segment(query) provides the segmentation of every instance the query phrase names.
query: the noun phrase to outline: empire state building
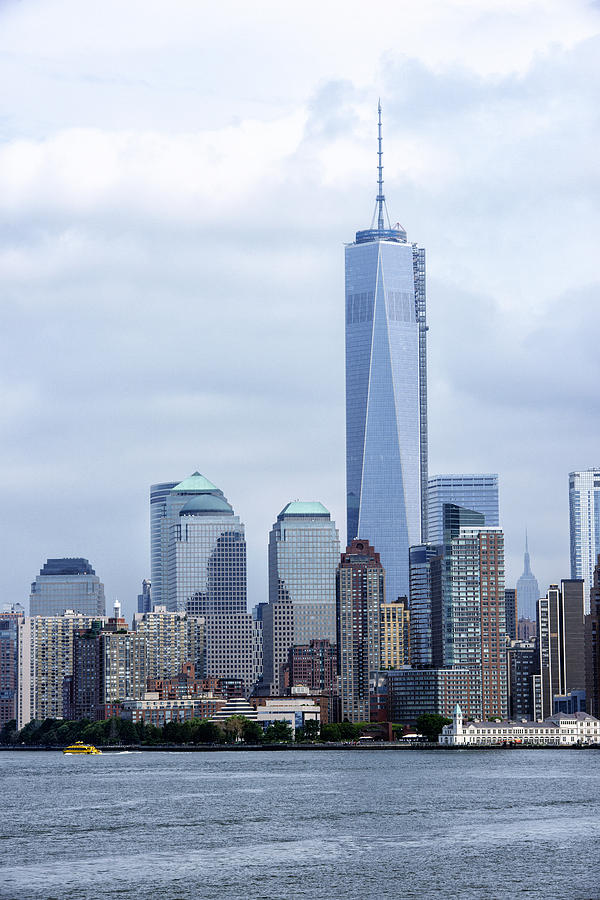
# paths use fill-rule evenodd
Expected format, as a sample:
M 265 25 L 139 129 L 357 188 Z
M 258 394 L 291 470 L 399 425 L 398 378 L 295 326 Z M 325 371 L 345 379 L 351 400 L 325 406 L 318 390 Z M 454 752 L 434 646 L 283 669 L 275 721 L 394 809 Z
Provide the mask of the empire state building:
M 400 223 L 392 227 L 387 214 L 383 185 L 381 106 L 379 106 L 378 141 L 378 191 L 371 229 L 356 232 L 355 241 L 345 249 L 346 335 L 346 425 L 347 541 L 357 538 L 367 539 L 379 554 L 386 573 L 386 595 L 388 602 L 409 594 L 409 547 L 426 539 L 427 455 L 427 415 L 425 250 L 410 243 Z

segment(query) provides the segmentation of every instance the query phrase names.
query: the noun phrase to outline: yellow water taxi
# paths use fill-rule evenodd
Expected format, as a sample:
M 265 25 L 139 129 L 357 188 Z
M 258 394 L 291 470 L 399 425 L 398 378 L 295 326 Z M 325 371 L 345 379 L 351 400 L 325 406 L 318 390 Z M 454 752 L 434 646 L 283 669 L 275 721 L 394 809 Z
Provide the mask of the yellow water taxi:
M 63 754 L 94 754 L 101 755 L 102 751 L 97 749 L 95 746 L 78 741 L 63 750 Z

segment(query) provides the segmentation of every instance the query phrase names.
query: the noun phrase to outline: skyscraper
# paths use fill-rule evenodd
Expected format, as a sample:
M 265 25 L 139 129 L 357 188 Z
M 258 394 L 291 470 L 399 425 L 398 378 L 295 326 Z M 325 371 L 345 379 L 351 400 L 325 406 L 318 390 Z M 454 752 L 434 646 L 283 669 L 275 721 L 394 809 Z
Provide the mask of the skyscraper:
M 445 503 L 451 503 L 483 514 L 485 526 L 499 527 L 499 519 L 498 474 L 451 474 L 431 477 L 428 481 L 427 494 L 427 542 L 440 544 L 443 540 L 443 507 Z
M 560 590 L 558 585 L 550 585 L 545 597 L 538 600 L 537 612 L 539 667 L 541 678 L 541 718 L 546 718 L 554 713 L 554 697 L 559 694 L 564 695 L 571 691 L 585 691 L 584 584 L 581 579 L 561 580 Z
M 174 482 L 152 484 L 150 491 L 151 554 L 151 568 L 152 602 L 158 605 L 166 604 L 168 591 L 167 579 L 168 557 L 168 533 L 172 518 L 167 502 L 170 497 L 170 492 L 180 483 Z M 200 473 L 194 473 L 194 477 Z
M 587 712 L 597 717 L 600 717 L 600 555 L 594 570 L 592 590 L 590 594 L 591 606 L 590 612 L 585 618 L 585 663 Z
M 61 615 L 68 609 L 84 615 L 101 616 L 105 615 L 105 604 L 104 587 L 88 560 L 83 558 L 64 558 L 62 559 L 48 559 L 31 586 L 30 603 L 30 615 L 57 616 Z
M 427 483 L 427 424 L 425 250 L 407 242 L 406 232 L 398 223 L 392 228 L 387 215 L 383 186 L 381 111 L 379 106 L 379 176 L 375 212 L 370 229 L 358 231 L 354 242 L 346 247 L 345 265 L 347 538 L 349 543 L 356 537 L 370 541 L 377 548 L 386 572 L 387 597 L 391 601 L 409 593 L 409 546 L 420 542 Z
M 570 543 L 571 579 L 583 578 L 585 583 L 584 590 L 586 614 L 590 611 L 590 592 L 593 582 L 593 574 L 600 548 L 600 468 L 596 467 L 587 470 L 570 472 L 569 477 Z
M 0 729 L 8 722 L 16 718 L 17 706 L 18 641 L 18 632 L 19 626 L 24 620 L 24 609 L 19 604 L 0 611 Z
M 337 636 L 341 715 L 342 720 L 357 722 L 370 720 L 370 689 L 375 680 L 380 661 L 380 644 L 381 626 L 380 607 L 385 601 L 385 574 L 377 552 L 366 541 L 354 540 L 342 555 L 337 574 Z
M 525 549 L 524 556 L 524 569 L 523 573 L 518 580 L 516 588 L 517 594 L 517 599 L 518 617 L 535 620 L 536 616 L 537 603 L 539 599 L 540 593 L 537 579 L 531 570 L 530 563 L 530 555 L 528 549 L 528 538 L 526 533 Z
M 276 602 L 284 597 L 292 599 L 294 619 L 294 644 L 307 646 L 312 639 L 327 639 L 334 643 L 336 632 L 335 604 L 336 600 L 336 571 L 340 553 L 339 537 L 335 523 L 331 518 L 329 511 L 319 502 L 304 502 L 294 501 L 287 504 L 278 516 L 269 536 L 269 602 Z

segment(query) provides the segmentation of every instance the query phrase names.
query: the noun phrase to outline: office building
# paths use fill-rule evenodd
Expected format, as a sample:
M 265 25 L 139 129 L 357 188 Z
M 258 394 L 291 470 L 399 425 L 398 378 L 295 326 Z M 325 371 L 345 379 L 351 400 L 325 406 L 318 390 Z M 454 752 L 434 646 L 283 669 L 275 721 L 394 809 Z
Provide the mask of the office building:
M 5 608 L 0 614 L 0 730 L 7 722 L 17 719 L 17 690 L 18 668 L 18 635 L 19 627 L 24 620 L 24 609 L 19 603 Z
M 538 582 L 531 570 L 530 561 L 530 556 L 528 548 L 528 538 L 526 533 L 524 560 L 524 570 L 517 582 L 517 605 L 519 617 L 529 619 L 535 621 L 538 600 L 540 596 Z
M 587 711 L 596 716 L 600 716 L 600 556 L 598 556 L 596 565 L 594 569 L 590 599 L 590 612 L 585 618 L 585 660 L 586 682 Z
M 383 603 L 380 608 L 380 669 L 396 669 L 410 664 L 410 615 L 406 598 L 394 602 Z
M 244 527 L 221 491 L 200 474 L 196 473 L 170 491 L 166 501 L 168 528 L 167 577 L 168 593 L 166 605 L 170 611 L 192 609 L 194 614 L 207 616 L 217 613 L 247 612 L 246 593 L 246 549 Z
M 421 541 L 422 505 L 425 501 L 427 480 L 427 425 L 425 251 L 408 242 L 406 232 L 398 223 L 393 228 L 388 220 L 383 191 L 380 113 L 379 122 L 379 179 L 374 220 L 371 228 L 356 232 L 355 241 L 346 247 L 345 264 L 347 541 L 366 535 L 377 549 L 386 572 L 387 598 L 392 601 L 409 594 L 409 547 Z
M 537 628 L 536 619 L 531 619 L 523 617 L 519 617 L 517 624 L 517 640 L 522 641 L 526 641 L 535 640 L 537 633 Z
M 410 548 L 409 562 L 410 566 L 410 662 L 413 667 L 420 668 L 429 668 L 433 666 L 432 651 L 431 561 L 443 555 L 443 545 L 427 544 L 421 544 Z
M 27 617 L 19 624 L 18 645 L 18 673 L 17 726 L 20 731 L 31 719 L 63 718 L 63 680 L 73 675 L 73 644 L 75 635 L 91 628 L 93 622 L 97 617 L 85 616 L 68 609 L 64 615 Z
M 48 559 L 31 587 L 30 602 L 30 616 L 60 616 L 68 609 L 84 615 L 93 616 L 105 616 L 105 605 L 104 586 L 86 558 L 66 558 L 64 559 Z
M 571 472 L 569 476 L 570 545 L 571 571 L 571 579 L 584 579 L 585 613 L 590 613 L 590 592 L 593 582 L 593 573 L 600 550 L 600 468 L 596 467 L 586 470 Z
M 175 513 L 168 503 L 172 490 L 181 482 L 165 482 L 152 485 L 150 489 L 151 556 L 151 582 L 153 589 L 153 602 L 159 605 L 168 603 L 168 583 L 167 578 L 168 564 L 169 532 Z M 138 608 L 138 612 L 144 612 L 148 610 Z M 199 476 L 199 472 L 193 474 L 192 478 Z
M 508 711 L 510 718 L 532 720 L 535 716 L 533 685 L 533 677 L 538 671 L 538 656 L 535 641 L 510 640 L 507 650 L 508 691 Z
M 281 608 L 263 610 L 263 626 L 264 682 L 271 684 L 270 693 L 277 694 L 281 689 L 282 668 L 287 662 L 291 646 L 308 646 L 312 640 L 327 640 L 334 644 L 336 637 L 336 571 L 340 556 L 339 535 L 328 510 L 319 502 L 306 502 L 294 501 L 287 504 L 278 516 L 269 536 L 269 606 Z
M 142 591 L 137 598 L 137 612 L 142 613 L 151 612 L 153 603 L 151 587 L 151 583 L 148 579 L 143 579 L 142 584 Z
M 342 555 L 337 572 L 337 636 L 340 709 L 342 721 L 358 722 L 370 720 L 370 688 L 374 685 L 380 658 L 380 638 L 381 630 L 380 607 L 385 601 L 385 591 L 384 570 L 378 554 L 367 541 L 354 539 Z
M 442 543 L 444 539 L 443 508 L 445 504 L 451 504 L 481 513 L 484 517 L 483 524 L 489 527 L 499 527 L 499 499 L 497 474 L 452 474 L 431 477 L 428 481 L 427 492 L 427 543 Z
M 506 631 L 507 637 L 511 640 L 517 640 L 517 593 L 515 589 L 507 589 L 505 591 L 505 609 Z
M 582 579 L 561 580 L 561 586 L 551 584 L 545 598 L 538 599 L 538 617 L 537 621 L 538 643 L 538 668 L 541 678 L 541 718 L 546 718 L 553 713 L 555 695 L 563 695 L 575 690 L 585 690 L 584 598 L 583 594 L 584 584 Z

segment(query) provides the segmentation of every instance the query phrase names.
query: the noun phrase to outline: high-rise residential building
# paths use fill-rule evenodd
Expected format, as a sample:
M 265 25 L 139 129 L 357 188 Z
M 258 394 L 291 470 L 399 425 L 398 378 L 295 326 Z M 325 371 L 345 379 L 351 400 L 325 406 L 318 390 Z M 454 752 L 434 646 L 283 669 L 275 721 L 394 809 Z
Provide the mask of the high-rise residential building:
M 151 582 L 147 579 L 142 579 L 142 590 L 137 599 L 137 612 L 140 613 L 150 612 L 152 610 L 153 598 L 152 600 Z
M 381 628 L 380 607 L 385 601 L 385 573 L 378 554 L 367 541 L 354 539 L 341 557 L 337 572 L 337 639 L 340 706 L 341 719 L 353 722 L 370 721 L 370 691 L 375 682 L 380 660 L 380 640 Z
M 104 587 L 88 560 L 83 558 L 65 558 L 63 559 L 48 559 L 31 586 L 30 603 L 30 616 L 60 616 L 67 610 L 72 610 L 83 615 L 98 616 L 105 616 L 105 604 Z
M 288 661 L 286 665 L 286 688 L 292 688 L 302 686 L 307 687 L 312 694 L 330 693 L 335 687 L 337 672 L 337 647 L 328 640 L 311 640 L 309 645 L 291 647 L 288 654 Z
M 63 718 L 64 679 L 72 676 L 73 666 L 73 643 L 75 635 L 90 628 L 97 617 L 86 616 L 67 609 L 64 615 L 27 617 L 19 624 L 18 647 L 18 680 L 17 725 L 20 729 L 33 719 Z
M 338 532 L 328 510 L 319 502 L 292 501 L 280 512 L 269 536 L 269 606 L 280 606 L 279 610 L 263 610 L 263 626 L 264 682 L 271 684 L 271 691 L 275 693 L 282 689 L 281 668 L 287 663 L 291 646 L 308 646 L 312 640 L 327 640 L 335 644 L 336 634 L 336 571 L 340 556 L 340 548 Z
M 191 615 L 181 611 L 169 611 L 163 606 L 155 606 L 151 612 L 135 614 L 133 625 L 135 632 L 145 636 L 147 671 L 147 678 L 174 678 L 180 673 L 186 663 L 191 663 L 196 673 L 202 677 L 205 673 L 205 621 L 203 617 Z
M 585 618 L 585 662 L 587 711 L 596 717 L 600 717 L 600 554 L 594 569 L 592 588 L 590 594 L 590 612 Z
M 18 632 L 20 624 L 24 621 L 24 608 L 19 604 L 6 607 L 0 614 L 0 729 L 8 722 L 17 718 L 18 647 Z
M 380 669 L 396 669 L 410 664 L 410 616 L 407 599 L 403 598 L 399 600 L 382 604 L 380 608 Z
M 486 718 L 497 716 L 505 717 L 507 710 L 506 633 L 504 586 L 504 543 L 501 529 L 483 526 L 484 513 L 462 509 L 454 504 L 445 504 L 444 554 L 431 560 L 432 644 L 432 661 L 435 668 L 457 667 L 473 669 L 480 678 L 481 715 Z
M 499 507 L 498 474 L 451 474 L 431 477 L 428 481 L 427 492 L 427 543 L 442 543 L 444 538 L 443 532 L 444 528 L 443 511 L 444 504 L 450 503 L 483 514 L 484 518 L 483 524 L 489 527 L 499 527 Z
M 427 481 L 427 420 L 425 250 L 408 242 L 405 230 L 397 223 L 393 228 L 388 219 L 383 190 L 381 128 L 381 111 L 379 117 L 379 179 L 374 219 L 370 228 L 356 233 L 355 241 L 346 247 L 345 266 L 347 541 L 364 536 L 377 547 L 386 573 L 387 596 L 390 601 L 409 594 L 409 547 L 420 542 Z
M 525 542 L 524 563 L 524 570 L 517 582 L 516 590 L 517 592 L 517 605 L 519 617 L 529 619 L 535 621 L 536 617 L 537 603 L 539 599 L 540 593 L 537 579 L 531 570 L 530 561 L 530 556 L 528 548 L 528 537 L 526 532 Z
M 147 688 L 146 638 L 143 633 L 129 631 L 120 613 L 120 605 L 116 603 L 113 617 L 104 624 L 98 620 L 94 621 L 90 629 L 73 637 L 73 675 L 66 681 L 64 694 L 67 698 L 67 709 L 62 709 L 65 718 L 98 720 L 110 717 L 114 706 L 125 699 L 141 699 Z
M 570 545 L 571 579 L 583 578 L 585 583 L 584 592 L 586 613 L 590 612 L 590 599 L 589 595 L 593 581 L 593 573 L 600 550 L 600 466 L 586 470 L 571 472 L 569 476 Z
M 388 721 L 414 725 L 421 714 L 436 714 L 448 717 L 458 701 L 468 717 L 479 717 L 481 708 L 480 678 L 474 669 L 456 667 L 452 668 L 443 668 L 415 669 L 406 667 L 401 669 L 382 672 L 378 674 L 376 691 L 380 708 L 385 708 Z
M 506 632 L 508 638 L 513 641 L 517 639 L 517 594 L 516 589 L 507 589 L 505 591 L 505 610 Z
M 541 678 L 541 717 L 546 718 L 554 713 L 554 697 L 574 691 L 585 690 L 584 593 L 584 583 L 582 579 L 561 580 L 561 586 L 551 584 L 545 597 L 538 600 L 537 630 L 538 634 L 538 668 Z

